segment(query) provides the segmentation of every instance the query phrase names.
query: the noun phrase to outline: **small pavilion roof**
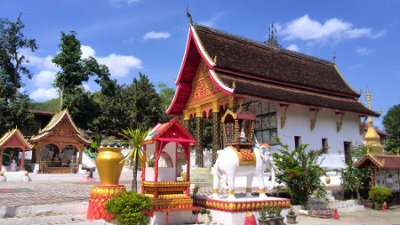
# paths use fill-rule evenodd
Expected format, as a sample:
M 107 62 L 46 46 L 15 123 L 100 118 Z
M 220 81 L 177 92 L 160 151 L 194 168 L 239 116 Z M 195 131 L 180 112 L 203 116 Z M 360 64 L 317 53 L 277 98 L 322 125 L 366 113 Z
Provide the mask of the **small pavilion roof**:
M 85 143 L 90 145 L 91 141 L 84 138 L 81 133 L 80 129 L 77 127 L 67 109 L 65 109 L 53 115 L 53 116 L 49 123 L 42 129 L 41 129 L 37 135 L 31 137 L 30 141 L 32 142 L 36 142 L 46 137 L 51 134 L 51 131 L 64 119 L 66 119 L 71 126 L 73 127 L 74 132 L 78 138 L 84 142 Z
M 362 168 L 367 167 L 372 165 L 378 168 L 383 169 L 400 169 L 400 155 L 372 155 L 368 154 L 358 161 L 355 165 L 355 167 L 360 168 Z
M 173 119 L 166 123 L 162 124 L 159 123 L 150 130 L 142 143 L 143 144 L 148 144 L 153 143 L 158 141 L 167 142 L 174 142 L 194 144 L 197 141 L 190 134 L 183 126 L 179 121 L 177 117 L 174 117 Z
M 242 97 L 270 100 L 286 104 L 297 104 L 320 108 L 328 108 L 339 111 L 345 111 L 357 113 L 361 115 L 379 116 L 379 113 L 370 110 L 358 101 L 359 95 L 345 80 L 334 63 L 325 60 L 277 47 L 272 47 L 260 42 L 251 40 L 201 25 L 191 23 L 184 59 L 176 83 L 178 87 L 173 100 L 167 111 L 168 114 L 180 115 L 188 100 L 192 87 L 192 83 L 199 60 L 204 60 L 208 68 L 210 78 L 219 89 L 227 94 Z
M 27 150 L 32 149 L 32 145 L 25 139 L 24 135 L 20 132 L 18 128 L 16 128 L 14 129 L 9 131 L 3 135 L 0 139 L 0 150 L 1 148 L 14 147 L 19 147 L 23 149 L 23 150 Z

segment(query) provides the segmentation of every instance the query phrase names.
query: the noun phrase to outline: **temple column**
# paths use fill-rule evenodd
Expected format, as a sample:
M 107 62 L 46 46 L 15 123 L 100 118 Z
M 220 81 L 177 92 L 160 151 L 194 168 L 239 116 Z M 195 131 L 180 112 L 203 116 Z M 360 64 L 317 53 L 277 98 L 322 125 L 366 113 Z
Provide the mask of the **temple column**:
M 201 143 L 202 137 L 202 115 L 201 108 L 199 107 L 197 108 L 196 109 L 196 141 L 197 141 L 195 145 L 196 153 L 196 166 L 201 167 L 203 167 L 204 162 L 203 161 L 203 151 Z
M 220 147 L 219 140 L 220 136 L 219 129 L 219 124 L 220 120 L 218 115 L 219 113 L 219 111 L 218 102 L 216 101 L 212 103 L 212 116 L 213 128 L 212 147 L 212 167 L 215 163 L 217 158 L 217 151 Z
M 20 166 L 20 170 L 24 170 L 24 165 L 25 155 L 25 151 L 27 150 L 22 149 L 22 154 Z
M 2 167 L 3 155 L 3 149 L 0 148 L 0 173 L 2 171 Z
M 230 96 L 229 99 L 228 106 L 231 111 L 235 112 L 238 104 L 236 99 L 232 96 Z
M 79 155 L 78 164 L 81 165 L 82 163 L 83 154 L 83 150 L 84 146 L 82 146 L 78 149 L 79 151 Z
M 189 131 L 190 131 L 190 115 L 187 110 L 183 110 L 183 124 L 186 130 Z

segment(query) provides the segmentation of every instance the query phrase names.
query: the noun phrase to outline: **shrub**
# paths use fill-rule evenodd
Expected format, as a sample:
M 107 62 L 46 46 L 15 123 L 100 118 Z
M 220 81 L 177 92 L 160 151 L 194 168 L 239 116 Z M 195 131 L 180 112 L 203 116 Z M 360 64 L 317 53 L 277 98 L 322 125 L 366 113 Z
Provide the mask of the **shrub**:
M 132 192 L 126 192 L 112 199 L 108 200 L 105 207 L 107 211 L 111 214 L 115 216 L 115 220 L 116 224 L 120 225 L 133 224 L 142 225 L 146 225 L 150 223 L 150 218 L 147 212 L 151 210 L 152 206 L 152 201 L 149 197 Z
M 320 178 L 326 171 L 320 166 L 322 162 L 320 159 L 321 154 L 325 154 L 324 150 L 319 151 L 313 150 L 307 150 L 308 145 L 301 145 L 292 151 L 288 150 L 288 145 L 283 145 L 278 139 L 277 141 L 282 147 L 279 152 L 273 154 L 274 162 L 277 168 L 277 180 L 285 183 L 288 189 L 288 193 L 292 196 L 291 200 L 292 204 L 297 205 L 301 204 L 305 206 L 309 198 L 312 194 L 316 194 L 316 197 L 320 198 L 325 197 L 326 192 L 323 185 L 321 183 Z
M 390 196 L 391 198 L 392 193 L 393 192 L 389 189 L 385 187 L 379 186 L 373 186 L 369 192 L 369 197 L 372 201 L 376 203 L 381 204 L 389 199 Z

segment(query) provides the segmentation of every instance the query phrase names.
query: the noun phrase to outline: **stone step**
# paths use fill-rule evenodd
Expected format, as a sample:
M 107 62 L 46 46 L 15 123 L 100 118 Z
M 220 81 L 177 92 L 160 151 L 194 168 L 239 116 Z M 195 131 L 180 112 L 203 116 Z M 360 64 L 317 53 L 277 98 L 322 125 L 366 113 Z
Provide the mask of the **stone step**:
M 59 215 L 44 215 L 29 217 L 14 218 L 10 218 L 0 219 L 0 224 L 3 225 L 100 225 L 111 224 L 103 220 L 89 221 L 82 217 L 73 217 L 72 214 L 61 214 Z

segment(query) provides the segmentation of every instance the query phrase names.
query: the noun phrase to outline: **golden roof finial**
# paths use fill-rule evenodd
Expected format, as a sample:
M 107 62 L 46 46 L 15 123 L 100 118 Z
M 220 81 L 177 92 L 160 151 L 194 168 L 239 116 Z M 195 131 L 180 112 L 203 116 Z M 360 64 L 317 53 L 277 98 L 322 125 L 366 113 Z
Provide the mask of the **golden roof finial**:
M 366 94 L 365 98 L 368 104 L 368 109 L 371 109 L 371 98 L 372 100 L 371 95 L 369 90 L 367 87 Z

